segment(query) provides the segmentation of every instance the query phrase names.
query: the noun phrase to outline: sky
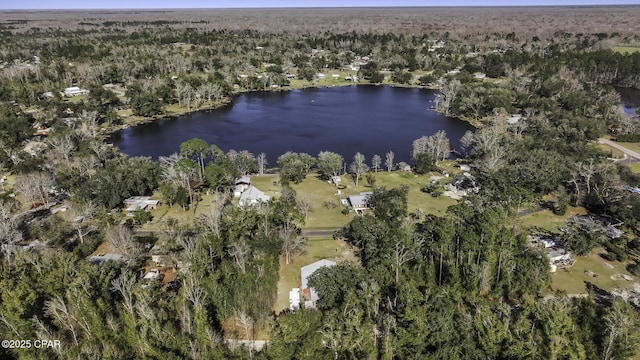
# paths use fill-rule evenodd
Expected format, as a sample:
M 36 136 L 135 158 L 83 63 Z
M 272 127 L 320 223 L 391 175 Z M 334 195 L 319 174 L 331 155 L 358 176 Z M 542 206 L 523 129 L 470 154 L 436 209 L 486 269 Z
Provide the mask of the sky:
M 394 7 L 405 6 L 532 6 L 555 5 L 608 5 L 629 4 L 640 5 L 640 0 L 524 0 L 520 1 L 514 0 L 486 0 L 482 1 L 472 0 L 261 0 L 142 0 L 30 0 L 13 1 L 8 0 L 0 0 L 0 9 L 144 9 L 173 8 L 251 8 L 304 7 L 367 7 L 390 6 Z

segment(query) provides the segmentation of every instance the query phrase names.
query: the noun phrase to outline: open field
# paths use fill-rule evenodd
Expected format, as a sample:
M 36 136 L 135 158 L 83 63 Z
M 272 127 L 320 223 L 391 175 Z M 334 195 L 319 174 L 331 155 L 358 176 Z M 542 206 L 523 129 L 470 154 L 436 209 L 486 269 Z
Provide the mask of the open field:
M 276 313 L 289 308 L 288 294 L 291 289 L 301 287 L 300 268 L 307 265 L 322 259 L 329 259 L 337 262 L 348 261 L 357 261 L 355 256 L 351 247 L 342 240 L 334 240 L 330 238 L 320 237 L 315 238 L 310 238 L 307 244 L 306 251 L 304 254 L 294 256 L 291 263 L 286 265 L 282 257 L 280 263 L 279 277 L 277 299 L 273 309 Z
M 630 169 L 632 172 L 637 174 L 640 173 L 640 163 L 636 162 L 629 162 L 624 164 L 630 168 Z
M 626 263 L 614 262 L 607 261 L 598 255 L 606 251 L 603 249 L 596 249 L 591 254 L 584 256 L 576 256 L 576 262 L 574 266 L 564 269 L 558 269 L 557 272 L 552 274 L 551 291 L 559 290 L 564 291 L 568 294 L 583 294 L 587 292 L 586 287 L 586 282 L 592 283 L 598 287 L 608 291 L 614 288 L 631 288 L 637 281 L 625 268 Z M 633 277 L 635 281 L 629 281 L 625 280 L 619 276 L 621 274 Z M 592 277 L 585 274 L 587 270 L 596 274 L 596 277 Z
M 181 224 L 193 224 L 198 215 L 207 211 L 214 198 L 213 195 L 201 194 L 201 200 L 196 207 L 194 212 L 193 208 L 186 211 L 182 209 L 183 208 L 175 204 L 172 208 L 168 204 L 161 202 L 157 209 L 149 211 L 153 217 L 152 221 L 143 225 L 140 229 L 147 230 L 156 230 L 161 228 L 161 224 L 169 218 L 173 218 L 180 221 Z M 154 199 L 162 199 L 162 195 L 156 193 L 151 197 Z
M 617 45 L 619 46 L 615 46 L 612 50 L 623 54 L 629 54 L 631 53 L 640 52 L 640 47 L 636 46 L 631 46 L 621 45 Z
M 333 229 L 341 227 L 348 223 L 355 215 L 351 213 L 345 216 L 341 212 L 344 207 L 340 203 L 340 199 L 346 199 L 350 195 L 373 191 L 364 179 L 361 179 L 357 188 L 349 175 L 342 175 L 342 184 L 347 186 L 339 195 L 336 187 L 320 179 L 317 173 L 310 173 L 301 184 L 292 184 L 292 188 L 296 191 L 298 197 L 305 197 L 312 203 L 312 209 L 309 213 L 306 222 L 305 229 Z M 397 172 L 379 172 L 374 174 L 376 181 L 376 186 L 383 186 L 390 188 L 406 185 L 409 187 L 408 203 L 409 211 L 413 211 L 419 208 L 426 214 L 443 215 L 447 207 L 456 203 L 454 199 L 444 196 L 436 198 L 420 191 L 421 185 L 429 182 L 432 174 L 420 176 L 409 173 Z M 273 185 L 274 181 L 279 181 L 279 175 L 263 175 L 252 177 L 253 184 L 268 195 L 277 196 L 281 185 Z M 329 209 L 323 205 L 327 200 L 339 204 L 335 208 Z M 442 179 L 441 183 L 446 183 L 450 179 Z
M 623 158 L 624 154 L 621 150 L 612 147 L 606 144 L 597 144 L 597 147 L 605 153 L 608 157 L 616 159 L 619 159 Z
M 636 152 L 640 152 L 640 143 L 622 142 L 616 142 L 620 145 L 628 149 Z
M 306 179 L 301 184 L 292 184 L 292 188 L 296 191 L 298 198 L 307 198 L 312 205 L 304 228 L 320 230 L 340 228 L 352 220 L 355 215 L 352 211 L 348 216 L 341 213 L 344 207 L 341 203 L 341 199 L 346 199 L 351 195 L 373 191 L 364 178 L 360 180 L 357 188 L 349 175 L 342 175 L 342 182 L 346 187 L 338 195 L 338 188 L 320 179 L 318 174 L 314 172 L 307 175 Z M 436 198 L 419 190 L 421 186 L 429 182 L 434 173 L 423 175 L 396 171 L 389 173 L 385 171 L 374 174 L 376 181 L 376 186 L 383 186 L 387 188 L 392 188 L 404 185 L 409 186 L 408 204 L 409 212 L 420 208 L 424 214 L 443 215 L 448 207 L 457 203 L 458 201 L 443 195 Z M 207 211 L 213 199 L 213 195 L 201 194 L 201 200 L 193 212 L 193 208 L 187 211 L 176 205 L 172 207 L 165 203 L 161 203 L 156 210 L 149 211 L 153 217 L 151 222 L 143 225 L 142 230 L 148 230 L 159 229 L 162 222 L 169 218 L 174 218 L 185 224 L 192 224 L 199 214 Z M 252 176 L 252 183 L 267 195 L 273 197 L 279 196 L 281 187 L 278 174 L 266 174 L 259 176 Z M 333 202 L 335 207 L 330 209 L 323 205 L 328 201 Z M 452 174 L 455 170 L 451 164 L 443 164 L 443 168 L 449 168 Z M 450 179 L 445 178 L 438 181 L 442 184 L 446 184 Z M 152 197 L 159 200 L 163 197 L 157 193 Z
M 12 31 L 23 32 L 33 28 L 50 28 L 94 30 L 106 23 L 137 24 L 125 28 L 130 32 L 142 30 L 139 21 L 166 22 L 163 26 L 174 29 L 194 27 L 203 30 L 229 29 L 234 30 L 247 28 L 263 31 L 296 33 L 319 32 L 361 32 L 409 34 L 449 33 L 449 37 L 454 38 L 470 35 L 484 39 L 485 34 L 513 32 L 520 36 L 549 36 L 562 31 L 577 33 L 617 32 L 624 36 L 640 33 L 640 6 L 621 6 L 513 7 L 474 7 L 334 8 L 223 9 L 141 10 L 64 10 L 36 11 L 14 10 L 0 12 L 0 23 L 11 27 Z M 15 22 L 15 18 L 27 20 L 23 22 Z M 616 40 L 612 47 L 621 42 Z
M 582 207 L 576 207 L 568 206 L 566 214 L 561 216 L 553 214 L 552 210 L 543 210 L 526 215 L 520 218 L 520 220 L 523 226 L 532 229 L 539 228 L 554 232 L 558 232 L 558 227 L 563 225 L 566 221 L 566 220 L 575 215 L 584 215 L 588 212 Z

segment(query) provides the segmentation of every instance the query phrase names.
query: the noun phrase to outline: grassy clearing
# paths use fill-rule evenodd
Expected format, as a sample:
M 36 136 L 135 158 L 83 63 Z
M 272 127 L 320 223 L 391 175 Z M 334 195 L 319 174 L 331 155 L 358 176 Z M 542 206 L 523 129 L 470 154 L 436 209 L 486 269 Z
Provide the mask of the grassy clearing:
M 629 167 L 632 172 L 637 174 L 640 173 L 640 163 L 636 162 L 630 162 L 625 164 Z
M 532 213 L 533 214 L 526 215 L 520 218 L 523 226 L 527 228 L 541 228 L 549 231 L 556 232 L 558 231 L 558 227 L 563 225 L 566 221 L 566 220 L 575 215 L 584 215 L 588 212 L 582 207 L 575 207 L 569 206 L 565 215 L 560 216 L 555 214 L 550 210 L 545 210 Z
M 558 269 L 557 272 L 552 274 L 551 289 L 564 291 L 568 294 L 583 294 L 587 292 L 586 283 L 589 282 L 607 291 L 617 288 L 630 288 L 637 282 L 625 280 L 619 276 L 620 274 L 632 276 L 625 268 L 626 263 L 614 262 L 609 262 L 598 255 L 606 251 L 603 249 L 599 249 L 588 255 L 574 257 L 577 261 L 573 267 L 564 269 Z M 585 274 L 587 270 L 595 273 L 598 277 L 591 277 Z
M 169 218 L 173 218 L 177 220 L 182 224 L 194 224 L 195 220 L 199 214 L 205 213 L 209 208 L 213 200 L 214 195 L 203 194 L 200 201 L 195 209 L 195 213 L 193 208 L 185 211 L 180 206 L 176 205 L 172 207 L 165 203 L 162 203 L 154 210 L 149 211 L 153 217 L 152 221 L 143 225 L 141 228 L 145 230 L 156 230 L 161 228 L 161 224 Z M 157 193 L 151 198 L 158 199 L 163 198 Z
M 291 184 L 299 197 L 306 197 L 313 206 L 306 220 L 305 229 L 335 229 L 343 226 L 353 219 L 354 213 L 346 215 L 340 213 L 344 207 L 341 203 L 341 199 L 346 199 L 351 195 L 373 191 L 363 176 L 357 187 L 350 175 L 342 175 L 342 184 L 346 186 L 339 195 L 336 187 L 321 179 L 316 172 L 309 174 L 301 184 Z M 383 186 L 389 189 L 404 185 L 409 187 L 408 202 L 409 212 L 420 208 L 424 214 L 444 215 L 447 208 L 458 201 L 443 195 L 436 198 L 420 191 L 421 186 L 431 181 L 432 177 L 440 174 L 434 173 L 421 175 L 405 172 L 383 172 L 373 173 L 376 180 L 376 186 Z M 193 209 L 185 211 L 180 207 L 175 205 L 171 207 L 164 203 L 160 204 L 157 209 L 150 211 L 154 219 L 149 223 L 144 225 L 142 229 L 157 229 L 162 222 L 169 218 L 174 218 L 185 224 L 192 224 L 198 215 L 207 211 L 214 196 L 204 194 L 194 213 Z M 278 174 L 266 174 L 251 177 L 253 185 L 270 197 L 279 197 L 281 188 Z M 454 167 L 454 162 L 446 161 L 438 165 L 448 170 L 452 175 L 460 171 Z M 328 201 L 335 203 L 336 207 L 330 209 L 323 205 Z M 443 178 L 437 181 L 443 185 L 449 182 L 450 178 Z M 153 198 L 163 198 L 158 194 L 154 194 Z
M 618 52 L 624 54 L 628 54 L 638 52 L 640 51 L 640 47 L 634 46 L 630 46 L 618 45 L 620 46 L 616 46 L 612 49 L 614 52 Z
M 636 152 L 640 152 L 640 143 L 622 142 L 618 142 L 620 145 L 628 149 Z
M 342 175 L 342 184 L 346 186 L 339 195 L 336 187 L 321 179 L 317 173 L 310 173 L 302 183 L 292 185 L 298 196 L 307 198 L 312 203 L 312 210 L 309 212 L 305 227 L 309 229 L 335 229 L 343 226 L 353 219 L 354 213 L 345 216 L 341 213 L 343 206 L 339 205 L 332 209 L 325 208 L 324 203 L 330 201 L 340 205 L 340 200 L 359 193 L 373 191 L 364 178 L 360 180 L 357 188 L 349 175 Z M 408 203 L 409 211 L 413 211 L 419 208 L 426 214 L 443 215 L 447 207 L 456 204 L 456 200 L 443 196 L 435 198 L 419 190 L 422 185 L 429 182 L 431 176 L 436 174 L 430 174 L 419 176 L 411 173 L 393 172 L 379 172 L 374 174 L 376 181 L 376 186 L 384 186 L 388 189 L 405 185 L 409 187 Z M 279 180 L 278 174 L 252 177 L 253 184 L 268 195 L 277 196 L 281 185 L 272 185 Z M 446 183 L 450 179 L 441 179 L 441 183 Z
M 624 154 L 621 150 L 612 147 L 606 144 L 597 144 L 597 147 L 605 153 L 608 157 L 612 158 L 619 159 L 623 158 Z
M 74 96 L 67 99 L 66 101 L 74 104 L 78 104 L 82 102 L 84 100 L 88 98 L 88 95 L 81 95 L 77 96 Z
M 319 237 L 315 238 L 310 238 L 304 254 L 294 256 L 290 264 L 285 264 L 282 257 L 280 261 L 279 279 L 278 286 L 277 299 L 273 309 L 277 313 L 289 307 L 288 295 L 291 288 L 301 287 L 300 268 L 322 259 L 329 259 L 337 262 L 348 261 L 356 261 L 356 258 L 351 247 L 342 240 L 335 240 L 325 237 Z

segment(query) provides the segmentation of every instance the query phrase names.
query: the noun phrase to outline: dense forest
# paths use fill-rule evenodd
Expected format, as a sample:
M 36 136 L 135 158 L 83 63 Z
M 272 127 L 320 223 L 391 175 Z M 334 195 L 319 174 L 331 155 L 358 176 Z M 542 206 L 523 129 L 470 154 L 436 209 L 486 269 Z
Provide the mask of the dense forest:
M 206 359 L 442 359 L 618 359 L 635 357 L 640 337 L 640 320 L 636 304 L 590 283 L 582 296 L 551 291 L 550 263 L 543 250 L 530 244 L 529 233 L 518 217 L 529 209 L 544 206 L 561 216 L 572 206 L 590 215 L 618 220 L 625 236 L 611 237 L 594 221 L 567 220 L 554 237 L 562 246 L 580 256 L 602 248 L 605 259 L 625 265 L 631 274 L 640 275 L 640 197 L 632 191 L 640 186 L 640 177 L 595 144 L 604 136 L 632 142 L 640 137 L 639 119 L 622 111 L 617 87 L 640 87 L 640 51 L 614 51 L 612 45 L 638 46 L 640 34 L 564 29 L 550 13 L 552 29 L 529 34 L 501 29 L 480 34 L 455 32 L 445 23 L 434 29 L 364 29 L 352 18 L 354 29 L 290 31 L 258 30 L 254 24 L 271 20 L 250 18 L 246 28 L 222 27 L 203 20 L 150 19 L 144 13 L 136 20 L 89 14 L 70 23 L 14 18 L 0 22 L 0 263 L 0 334 L 4 340 L 59 339 L 62 345 L 43 349 L 26 342 L 0 347 L 1 358 Z M 478 130 L 463 135 L 458 162 L 467 166 L 478 186 L 441 215 L 408 210 L 409 188 L 376 186 L 377 171 L 402 172 L 407 167 L 417 176 L 438 172 L 451 151 L 445 132 L 419 137 L 407 147 L 413 163 L 396 165 L 393 152 L 367 160 L 355 149 L 353 163 L 330 151 L 315 155 L 288 152 L 275 159 L 241 150 L 224 149 L 196 138 L 176 145 L 176 154 L 158 159 L 125 156 L 106 142 L 110 132 L 156 118 L 221 106 L 243 91 L 275 91 L 328 84 L 319 74 L 332 71 L 352 77 L 340 84 L 384 84 L 438 88 L 435 110 L 473 122 Z M 317 270 L 308 281 L 320 296 L 315 308 L 275 311 L 280 267 L 304 251 L 309 200 L 295 188 L 314 173 L 325 182 L 346 174 L 370 187 L 369 210 L 336 231 L 332 237 L 354 249 L 355 259 Z M 239 206 L 233 195 L 238 178 L 277 172 L 278 196 L 254 206 Z M 144 228 L 152 213 L 135 208 L 129 216 L 121 208 L 126 198 L 157 195 L 180 214 L 192 214 L 189 221 L 167 218 L 153 231 Z M 172 270 L 171 281 L 148 281 L 150 261 Z M 119 254 L 117 260 L 95 263 L 87 259 L 110 251 Z M 441 190 L 433 183 L 422 188 L 436 198 Z M 252 345 L 256 339 L 268 340 L 261 349 Z M 196 217 L 205 197 L 210 203 Z

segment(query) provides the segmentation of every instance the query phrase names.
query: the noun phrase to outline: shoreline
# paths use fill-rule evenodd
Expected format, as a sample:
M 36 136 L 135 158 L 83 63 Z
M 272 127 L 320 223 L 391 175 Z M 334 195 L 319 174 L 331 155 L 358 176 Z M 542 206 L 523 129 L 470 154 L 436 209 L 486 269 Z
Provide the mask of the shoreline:
M 110 136 L 125 129 L 145 124 L 164 119 L 173 119 L 199 112 L 215 110 L 220 109 L 233 104 L 233 98 L 242 94 L 265 92 L 263 93 L 278 92 L 288 92 L 296 90 L 315 89 L 352 86 L 387 86 L 395 88 L 420 89 L 431 90 L 436 91 L 440 89 L 436 87 L 394 83 L 382 83 L 378 84 L 366 83 L 341 83 L 339 84 L 328 84 L 316 85 L 312 84 L 293 87 L 284 87 L 256 90 L 239 90 L 234 92 L 224 101 L 212 105 L 190 110 L 185 109 L 178 111 L 151 117 L 141 117 L 132 115 L 126 118 L 122 119 L 124 123 L 121 125 L 114 126 L 104 129 L 105 135 Z M 445 115 L 444 113 L 433 107 L 427 107 L 428 110 L 432 110 L 449 117 L 458 119 L 471 125 L 475 128 L 479 128 L 485 125 L 481 119 L 476 120 L 462 116 L 461 117 Z

